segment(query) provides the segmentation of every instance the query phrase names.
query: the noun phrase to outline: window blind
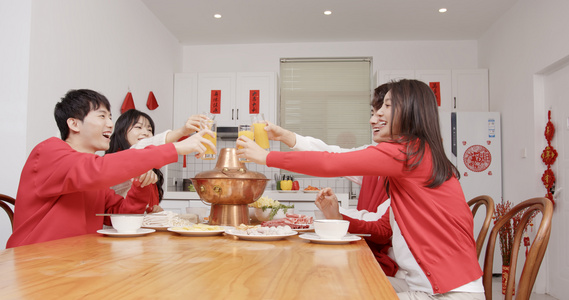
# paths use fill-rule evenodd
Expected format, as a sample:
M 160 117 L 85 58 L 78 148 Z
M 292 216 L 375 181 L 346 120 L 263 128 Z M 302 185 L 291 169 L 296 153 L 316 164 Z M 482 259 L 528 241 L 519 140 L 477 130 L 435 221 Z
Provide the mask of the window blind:
M 371 131 L 369 123 L 372 92 L 371 68 L 372 64 L 371 58 L 317 58 L 295 59 L 281 59 L 280 70 L 280 124 L 284 128 L 305 136 L 310 136 L 321 139 L 328 144 L 335 145 L 345 148 L 353 148 L 371 143 Z M 290 151 L 286 145 L 281 144 L 281 151 Z

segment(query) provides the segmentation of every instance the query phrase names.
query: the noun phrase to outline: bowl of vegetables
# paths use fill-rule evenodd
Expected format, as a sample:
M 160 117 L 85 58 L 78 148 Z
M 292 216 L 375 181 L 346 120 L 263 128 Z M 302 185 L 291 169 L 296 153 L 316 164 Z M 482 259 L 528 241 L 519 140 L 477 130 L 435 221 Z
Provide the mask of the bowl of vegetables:
M 277 219 L 285 218 L 287 213 L 290 214 L 294 213 L 294 205 L 289 206 L 282 204 L 276 200 L 263 196 L 256 201 L 248 205 L 255 209 L 255 217 L 260 221 L 267 221 Z

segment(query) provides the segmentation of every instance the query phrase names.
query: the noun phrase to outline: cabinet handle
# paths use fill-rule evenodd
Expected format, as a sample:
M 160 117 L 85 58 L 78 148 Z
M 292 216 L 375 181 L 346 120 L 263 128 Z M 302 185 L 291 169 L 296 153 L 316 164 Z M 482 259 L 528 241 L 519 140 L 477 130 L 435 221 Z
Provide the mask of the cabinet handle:
M 454 97 L 454 104 L 453 105 L 455 110 L 456 108 L 456 97 Z
M 232 109 L 232 120 L 234 120 L 234 109 Z
M 237 120 L 239 120 L 239 108 L 238 110 L 237 108 L 236 113 Z

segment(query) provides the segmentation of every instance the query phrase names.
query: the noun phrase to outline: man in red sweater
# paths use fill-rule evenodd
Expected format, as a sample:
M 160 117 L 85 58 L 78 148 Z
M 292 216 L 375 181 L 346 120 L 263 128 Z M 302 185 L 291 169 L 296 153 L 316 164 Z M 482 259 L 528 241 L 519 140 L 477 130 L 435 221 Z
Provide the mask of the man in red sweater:
M 54 115 L 62 138 L 52 137 L 38 144 L 31 152 L 21 174 L 15 208 L 13 233 L 6 244 L 8 248 L 97 232 L 103 226 L 103 217 L 96 217 L 96 213 L 143 213 L 149 200 L 145 189 L 150 187 L 157 179 L 147 171 L 179 160 L 177 156 L 197 152 L 196 157 L 200 157 L 205 151 L 204 142 L 215 149 L 214 145 L 203 137 L 204 134 L 214 134 L 207 130 L 202 131 L 183 141 L 136 150 L 127 150 L 103 156 L 96 155 L 96 151 L 108 150 L 113 127 L 108 100 L 102 94 L 89 90 L 70 90 L 55 107 Z M 140 185 L 134 185 L 125 198 L 116 194 L 110 187 L 134 177 L 139 177 Z

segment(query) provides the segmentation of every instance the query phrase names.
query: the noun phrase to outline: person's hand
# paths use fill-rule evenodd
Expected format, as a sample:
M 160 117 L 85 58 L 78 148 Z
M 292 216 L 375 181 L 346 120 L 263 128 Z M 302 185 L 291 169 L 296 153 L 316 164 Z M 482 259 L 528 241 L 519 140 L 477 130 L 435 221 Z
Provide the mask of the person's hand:
M 199 158 L 203 156 L 206 150 L 205 144 L 209 145 L 211 149 L 215 152 L 217 152 L 215 145 L 209 140 L 203 137 L 206 133 L 212 137 L 215 137 L 214 133 L 209 129 L 205 129 L 198 132 L 190 137 L 185 139 L 182 141 L 173 143 L 176 148 L 177 153 L 180 155 L 186 155 L 193 152 L 197 152 L 195 155 L 196 158 Z
M 143 174 L 138 177 L 133 179 L 133 185 L 143 188 L 144 187 L 157 182 L 158 181 L 158 177 L 154 170 L 149 170 L 149 171 Z
M 285 129 L 279 126 L 268 121 L 267 122 L 268 125 L 265 128 L 268 134 L 268 139 L 276 141 L 280 141 L 286 144 L 287 146 L 292 147 L 296 144 L 296 137 L 295 133 Z
M 323 212 L 324 216 L 328 219 L 343 219 L 339 211 L 339 205 L 337 197 L 334 193 L 331 188 L 328 187 L 320 190 L 317 195 L 315 202 L 316 206 Z
M 254 141 L 249 138 L 245 136 L 242 136 L 237 139 L 237 146 L 244 147 L 237 150 L 236 154 L 238 158 L 245 158 L 250 161 L 254 162 L 261 165 L 266 165 L 266 158 L 269 152 L 257 145 Z
M 193 115 L 188 118 L 183 128 L 185 132 L 184 136 L 185 135 L 188 135 L 197 132 L 201 129 L 201 124 L 207 120 L 207 116 L 202 114 L 198 114 L 200 115 Z

